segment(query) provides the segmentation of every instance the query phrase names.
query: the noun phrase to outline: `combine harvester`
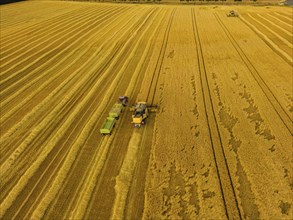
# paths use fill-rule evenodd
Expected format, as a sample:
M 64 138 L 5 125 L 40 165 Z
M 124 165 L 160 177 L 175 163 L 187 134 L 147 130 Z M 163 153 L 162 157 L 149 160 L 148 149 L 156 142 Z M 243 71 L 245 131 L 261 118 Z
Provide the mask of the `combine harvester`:
M 229 11 L 230 12 L 226 15 L 229 17 L 238 17 L 239 16 L 237 12 L 233 10 Z
M 126 96 L 119 96 L 119 102 L 121 103 L 115 103 L 111 109 L 108 116 L 100 129 L 100 133 L 103 135 L 111 135 L 112 130 L 115 126 L 116 120 L 118 120 L 121 113 L 122 113 L 123 107 L 127 106 L 128 102 L 128 97 Z
M 134 126 L 139 128 L 146 123 L 146 118 L 148 117 L 149 113 L 153 112 L 157 112 L 158 108 L 158 106 L 156 105 L 147 105 L 147 103 L 145 102 L 139 102 L 137 103 L 129 110 L 133 111 L 132 120 L 132 124 L 133 122 Z

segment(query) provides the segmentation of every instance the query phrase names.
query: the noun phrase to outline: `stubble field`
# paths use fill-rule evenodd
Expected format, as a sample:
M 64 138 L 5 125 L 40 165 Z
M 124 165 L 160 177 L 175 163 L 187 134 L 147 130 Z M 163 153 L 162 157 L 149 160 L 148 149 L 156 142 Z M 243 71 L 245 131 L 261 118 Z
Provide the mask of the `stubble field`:
M 71 2 L 28 1 L 1 6 L 1 85 L 1 149 L 0 166 L 1 174 L 0 219 L 224 219 L 292 219 L 293 178 L 292 133 L 293 96 L 292 91 L 292 58 L 293 34 L 292 8 L 281 7 L 225 6 L 175 6 L 83 3 Z M 138 130 L 131 123 L 131 112 L 125 108 L 111 136 L 100 136 L 99 130 L 108 113 L 120 94 L 130 96 L 130 104 L 141 101 L 159 105 L 159 111 L 148 118 L 146 125 Z M 225 15 L 233 8 L 241 15 L 237 19 Z

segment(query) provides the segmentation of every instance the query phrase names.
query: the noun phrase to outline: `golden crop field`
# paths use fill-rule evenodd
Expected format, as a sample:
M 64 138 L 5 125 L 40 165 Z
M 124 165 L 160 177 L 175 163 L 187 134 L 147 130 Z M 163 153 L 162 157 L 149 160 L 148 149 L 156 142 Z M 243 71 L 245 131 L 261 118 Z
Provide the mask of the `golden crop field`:
M 26 1 L 1 6 L 1 74 L 0 88 L 1 96 L 0 219 L 211 219 L 293 219 L 293 173 L 292 136 L 293 90 L 292 80 L 293 12 L 291 7 L 268 6 L 270 7 L 207 5 L 203 6 L 122 4 L 54 1 Z M 128 95 L 130 105 L 124 108 L 111 135 L 101 136 L 100 129 L 110 110 L 120 95 Z M 132 113 L 129 107 L 140 100 L 159 107 L 158 111 L 150 114 L 142 128 L 135 128 L 132 122 Z M 233 9 L 240 17 L 228 17 L 227 13 Z

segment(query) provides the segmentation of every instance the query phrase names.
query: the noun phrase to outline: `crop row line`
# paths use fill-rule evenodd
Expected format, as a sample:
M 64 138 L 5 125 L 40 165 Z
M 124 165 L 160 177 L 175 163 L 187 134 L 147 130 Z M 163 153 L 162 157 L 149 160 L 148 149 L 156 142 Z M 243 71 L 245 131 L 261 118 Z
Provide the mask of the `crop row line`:
M 293 25 L 289 24 L 286 22 L 285 22 L 279 18 L 273 15 L 269 14 L 267 14 L 268 16 L 279 22 L 280 22 L 285 25 L 291 28 L 293 28 Z
M 285 19 L 291 23 L 292 23 L 292 16 L 289 17 L 279 12 L 273 12 L 276 14 Z
M 17 105 L 14 109 L 9 112 L 8 117 L 7 115 L 3 115 L 3 117 L 1 117 L 1 123 L 2 123 L 7 119 L 14 113 L 14 114 L 18 112 L 16 111 L 21 108 L 23 106 L 31 99 L 37 94 L 47 87 L 49 85 L 52 83 L 52 80 L 47 80 L 46 83 L 42 84 L 34 93 L 29 96 Z M 56 94 L 72 79 L 76 78 L 78 76 L 74 73 L 77 73 L 83 69 L 91 60 L 92 59 L 88 59 L 71 74 L 70 74 L 68 78 L 59 85 L 59 87 L 52 92 L 53 93 L 49 95 L 49 99 L 51 97 L 55 97 Z M 19 126 L 18 126 L 14 128 L 16 129 L 10 129 L 10 130 L 7 135 L 5 133 L 3 136 L 1 143 L 7 139 L 6 136 L 8 137 L 17 130 L 18 130 Z M 90 56 L 93 57 L 94 57 L 102 50 L 103 46 L 102 44 L 96 51 L 95 53 Z M 59 75 L 55 75 L 53 79 L 54 80 Z M 91 48 L 90 47 L 90 46 L 86 48 L 87 49 Z M 78 42 L 78 38 L 77 40 L 74 42 Z M 95 29 L 91 30 L 94 31 L 95 31 Z M 94 39 L 94 36 L 93 38 L 90 39 Z M 99 27 L 98 25 L 97 28 Z
M 85 47 L 89 41 L 83 41 L 80 44 L 80 39 L 84 36 L 82 35 L 71 43 L 74 45 L 78 45 L 80 46 L 73 49 L 67 48 L 70 52 L 65 56 L 61 56 L 60 59 L 57 59 L 61 54 L 57 54 L 51 59 L 46 61 L 51 63 L 55 65 L 51 65 L 47 68 L 42 71 L 43 65 L 41 65 L 22 78 L 23 79 L 16 82 L 16 83 L 9 87 L 5 90 L 1 92 L 2 100 L 1 104 L 2 110 L 2 115 L 5 111 L 5 106 L 7 105 L 15 98 L 33 85 L 34 85 L 44 77 L 52 76 L 48 72 L 56 72 L 58 65 L 62 65 L 67 59 L 72 58 L 72 55 L 78 51 L 80 52 L 76 55 L 80 58 L 86 54 L 79 51 Z M 86 34 L 90 35 L 92 33 L 99 27 L 103 27 L 100 29 L 98 29 L 98 33 L 102 31 L 107 27 L 107 20 L 105 19 L 101 22 L 96 27 Z M 42 90 L 42 89 L 53 81 L 46 80 L 39 89 L 35 93 Z M 8 117 L 3 116 L 1 119 L 2 124 Z M 95 39 L 100 36 L 95 33 L 95 37 L 91 37 L 88 39 Z M 30 98 L 28 97 L 21 102 L 26 103 Z M 87 49 L 94 44 L 92 43 L 85 48 Z M 59 77 L 59 75 L 55 74 L 54 79 Z M 111 14 L 108 14 L 107 18 L 111 18 Z M 72 63 L 73 63 L 79 59 L 75 59 Z M 21 85 L 21 89 L 17 88 Z M 21 103 L 18 103 L 18 107 L 19 105 Z M 106 26 L 103 26 L 104 23 Z M 64 50 L 66 51 L 66 47 Z M 62 52 L 63 55 L 63 51 Z
M 286 34 L 292 37 L 293 37 L 293 36 L 292 32 L 288 31 L 280 26 L 281 25 L 274 23 L 276 22 L 273 22 L 270 20 L 259 14 L 256 15 L 258 16 L 264 20 L 268 22 L 273 26 L 279 29 L 285 33 Z
M 77 74 L 72 74 L 71 77 L 68 78 L 53 91 L 40 105 L 42 107 L 47 105 L 46 103 L 52 99 L 61 89 L 64 89 L 67 84 L 71 81 L 71 85 L 73 85 L 73 89 L 69 89 L 67 90 L 72 91 L 66 95 L 63 99 L 63 100 L 68 99 L 70 98 L 70 94 L 74 95 L 74 91 L 77 91 L 78 86 L 75 83 L 77 82 L 72 80 L 72 79 L 76 78 Z M 105 57 L 104 60 L 101 60 L 93 66 L 95 72 L 96 72 L 96 68 L 99 68 L 105 60 L 108 64 L 109 62 L 109 57 L 111 57 L 115 54 L 115 50 L 117 53 L 117 48 L 115 42 L 110 49 L 109 47 L 110 52 L 106 53 L 104 57 Z M 25 119 L 30 120 L 31 117 L 35 117 L 35 110 L 34 108 L 31 113 L 28 114 L 29 117 L 26 116 Z M 88 62 L 84 63 L 76 71 L 76 73 L 77 73 L 85 67 L 91 59 L 88 59 Z M 15 129 L 10 132 L 8 132 L 8 136 L 10 136 L 9 133 L 14 133 L 14 130 L 17 130 L 20 125 L 21 127 L 23 123 L 19 124 Z M 79 82 L 87 82 L 89 78 L 84 77 L 84 79 L 83 80 L 79 79 Z M 93 56 L 94 58 L 96 55 L 101 49 L 103 45 L 100 46 L 100 47 Z M 111 37 L 113 38 L 115 37 L 118 32 L 118 31 Z M 36 109 L 39 110 L 38 106 L 37 105 Z M 5 135 L 2 140 L 5 140 Z M 59 106 L 61 106 L 59 102 Z
M 32 36 L 28 38 L 29 33 L 26 33 L 22 36 L 17 36 L 17 38 L 11 38 L 11 45 L 6 43 L 3 43 L 8 49 L 3 48 L 1 58 L 1 62 L 4 63 L 8 60 L 13 56 L 14 58 L 17 54 L 26 53 L 32 50 L 36 47 L 41 45 L 45 45 L 55 38 L 59 38 L 60 32 L 66 32 L 73 29 L 77 29 L 80 25 L 80 23 L 85 22 L 90 19 L 97 13 L 106 13 L 110 11 L 108 7 L 99 11 L 93 10 L 95 9 L 79 12 L 78 15 L 80 16 L 74 16 L 72 15 L 62 19 L 49 25 L 48 24 L 44 27 L 37 30 L 31 29 Z M 100 14 L 98 18 L 102 16 L 100 16 Z
M 292 49 L 293 47 L 292 43 L 291 43 L 286 39 L 281 36 L 270 28 L 268 27 L 264 24 L 255 18 L 250 14 L 248 12 L 248 16 L 257 23 L 263 27 L 271 33 L 273 34 L 286 45 L 290 48 Z
M 281 57 L 290 65 L 293 65 L 293 58 L 284 51 L 276 44 L 269 38 L 263 33 L 259 30 L 252 24 L 246 20 L 246 19 L 241 16 L 240 17 L 241 21 L 247 25 L 249 27 L 259 36 L 260 36 L 267 45 Z
M 12 78 L 16 75 L 21 73 L 25 71 L 29 67 L 47 57 L 51 54 L 55 54 L 58 49 L 68 48 L 72 44 L 71 41 L 75 37 L 82 33 L 84 34 L 91 30 L 91 28 L 98 24 L 99 20 L 91 19 L 95 17 L 95 13 L 93 13 L 92 16 L 85 20 L 79 20 L 78 22 L 74 22 L 75 24 L 72 28 L 68 25 L 68 29 L 61 30 L 63 31 L 56 34 L 62 37 L 55 37 L 53 34 L 52 38 L 55 40 L 48 39 L 46 42 L 41 42 L 30 49 L 25 52 L 27 53 L 20 53 L 20 55 L 16 56 L 7 63 L 1 67 L 2 75 L 9 74 L 7 78 L 0 83 L 3 83 Z M 31 52 L 36 49 L 36 54 Z M 103 16 L 98 16 L 101 18 Z
M 46 26 L 52 22 L 52 25 L 57 24 L 64 19 L 67 19 L 68 17 L 72 17 L 73 14 L 74 16 L 77 12 L 84 11 L 84 10 L 83 6 L 82 8 L 79 8 L 66 13 L 62 13 L 61 15 L 56 16 L 52 18 L 49 18 L 43 21 L 39 22 L 35 24 L 30 25 L 20 30 L 19 27 L 15 27 L 14 25 L 9 25 L 8 27 L 2 28 L 4 29 L 1 38 L 3 35 L 3 41 L 6 45 L 6 41 L 10 41 L 10 39 L 17 38 L 18 35 L 25 35 L 34 32 L 31 30 L 35 30 L 37 33 L 39 29 L 40 30 L 46 30 Z M 23 22 L 26 22 L 28 20 L 23 20 Z M 54 13 L 57 13 L 53 11 L 51 11 Z

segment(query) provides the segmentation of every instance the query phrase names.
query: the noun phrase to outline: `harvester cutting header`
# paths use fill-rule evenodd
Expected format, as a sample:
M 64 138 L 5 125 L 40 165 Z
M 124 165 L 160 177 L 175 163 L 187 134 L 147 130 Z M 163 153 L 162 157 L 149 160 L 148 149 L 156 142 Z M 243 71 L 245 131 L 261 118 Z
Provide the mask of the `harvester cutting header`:
M 157 112 L 158 106 L 156 105 L 147 105 L 147 103 L 145 102 L 139 101 L 141 102 L 137 102 L 130 110 L 133 111 L 132 118 L 132 123 L 136 126 L 134 127 L 138 127 L 138 128 L 145 124 L 145 121 L 148 116 L 150 112 Z

